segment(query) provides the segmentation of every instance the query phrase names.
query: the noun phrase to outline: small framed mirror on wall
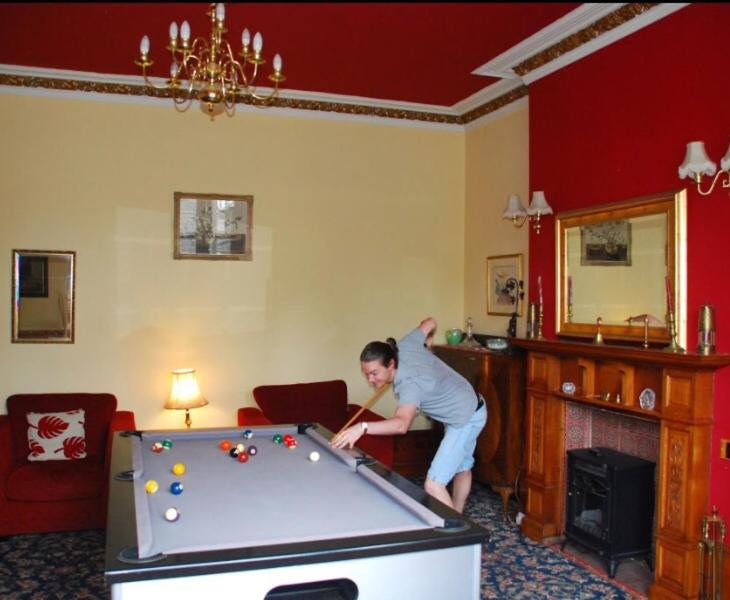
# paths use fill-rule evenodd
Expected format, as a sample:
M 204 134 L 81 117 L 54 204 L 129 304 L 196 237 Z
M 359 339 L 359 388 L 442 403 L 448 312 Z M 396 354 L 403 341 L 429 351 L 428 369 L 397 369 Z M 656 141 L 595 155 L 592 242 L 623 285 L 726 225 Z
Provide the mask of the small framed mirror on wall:
M 672 311 L 679 345 L 686 347 L 686 192 L 681 190 L 616 203 L 556 214 L 557 333 L 562 336 L 577 337 L 594 337 L 597 329 L 597 319 L 601 318 L 601 333 L 607 339 L 634 341 L 646 340 L 650 343 L 665 344 L 670 342 L 668 315 Z
M 12 250 L 12 343 L 74 343 L 75 295 L 75 251 L 20 250 Z

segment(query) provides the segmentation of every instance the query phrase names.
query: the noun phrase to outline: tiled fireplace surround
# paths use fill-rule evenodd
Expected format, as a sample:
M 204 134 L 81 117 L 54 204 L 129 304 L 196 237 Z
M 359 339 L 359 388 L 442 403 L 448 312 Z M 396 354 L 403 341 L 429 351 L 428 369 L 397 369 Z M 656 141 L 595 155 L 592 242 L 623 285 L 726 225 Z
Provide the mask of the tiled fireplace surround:
M 526 500 L 522 530 L 529 538 L 541 540 L 559 535 L 564 527 L 566 482 L 566 451 L 573 448 L 605 446 L 656 462 L 657 494 L 655 507 L 654 562 L 654 581 L 649 589 L 649 598 L 673 600 L 696 599 L 699 588 L 698 542 L 701 538 L 701 523 L 708 510 L 710 450 L 714 371 L 730 365 L 730 355 L 675 354 L 632 347 L 548 340 L 518 339 L 513 344 L 527 351 L 527 380 L 525 474 Z M 648 411 L 639 406 L 638 395 L 647 386 L 656 391 L 656 406 Z M 567 395 L 560 389 L 564 381 L 576 382 L 576 393 Z M 602 398 L 607 392 L 614 401 L 610 403 Z
M 660 428 L 658 422 L 625 416 L 617 413 L 580 405 L 572 402 L 566 402 L 566 451 L 579 448 L 606 447 L 652 461 L 657 462 L 659 455 L 659 446 Z

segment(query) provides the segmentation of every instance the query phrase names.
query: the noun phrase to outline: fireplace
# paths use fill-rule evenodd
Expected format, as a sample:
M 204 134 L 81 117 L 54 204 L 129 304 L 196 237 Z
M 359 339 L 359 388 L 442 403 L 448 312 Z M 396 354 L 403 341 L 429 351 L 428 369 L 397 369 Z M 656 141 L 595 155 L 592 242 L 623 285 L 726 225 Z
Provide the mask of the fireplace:
M 574 542 L 600 555 L 605 561 L 609 577 L 613 579 L 619 562 L 625 558 L 644 556 L 651 565 L 652 528 L 654 508 L 654 479 L 655 463 L 608 448 L 568 450 L 568 471 L 567 482 L 565 536 L 563 547 L 569 542 Z
M 566 405 L 571 403 L 656 423 L 660 432 L 656 458 L 655 526 L 652 534 L 654 579 L 648 591 L 649 597 L 664 600 L 697 599 L 699 591 L 699 548 L 702 520 L 709 504 L 710 456 L 713 421 L 713 385 L 715 372 L 730 365 L 730 354 L 699 355 L 615 345 L 533 339 L 515 339 L 512 344 L 528 351 L 526 396 L 525 515 L 521 525 L 523 533 L 536 541 L 559 536 L 565 531 L 567 472 L 565 459 L 571 439 L 566 440 Z M 581 447 L 614 446 L 594 441 Z

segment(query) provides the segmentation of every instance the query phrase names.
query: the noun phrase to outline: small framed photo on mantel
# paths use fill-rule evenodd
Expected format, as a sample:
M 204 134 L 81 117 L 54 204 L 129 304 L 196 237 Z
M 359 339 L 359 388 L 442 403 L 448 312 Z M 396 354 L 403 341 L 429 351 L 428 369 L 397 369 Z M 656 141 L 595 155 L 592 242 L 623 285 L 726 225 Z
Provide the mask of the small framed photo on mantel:
M 174 259 L 225 260 L 252 260 L 252 221 L 253 195 L 239 196 L 174 192 Z

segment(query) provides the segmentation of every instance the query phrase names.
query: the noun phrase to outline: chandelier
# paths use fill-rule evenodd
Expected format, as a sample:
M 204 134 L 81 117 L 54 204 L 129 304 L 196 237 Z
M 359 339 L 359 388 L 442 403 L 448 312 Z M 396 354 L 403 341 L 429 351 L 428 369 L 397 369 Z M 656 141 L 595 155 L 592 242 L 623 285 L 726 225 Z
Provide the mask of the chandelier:
M 255 34 L 252 42 L 249 30 L 244 28 L 241 39 L 242 48 L 236 57 L 227 40 L 222 35 L 228 31 L 225 27 L 225 7 L 223 3 L 211 4 L 207 13 L 211 21 L 211 28 L 209 41 L 202 37 L 191 38 L 190 24 L 184 20 L 178 32 L 177 22 L 172 22 L 169 29 L 169 43 L 167 47 L 172 56 L 169 78 L 163 86 L 155 86 L 148 77 L 147 69 L 154 64 L 149 58 L 150 44 L 148 36 L 143 37 L 140 44 L 140 58 L 134 62 L 142 68 L 145 83 L 148 87 L 169 92 L 178 110 L 186 111 L 194 100 L 199 100 L 203 111 L 213 117 L 222 112 L 233 113 L 236 102 L 248 97 L 260 103 L 267 103 L 277 95 L 279 83 L 285 80 L 282 70 L 282 60 L 279 54 L 274 55 L 273 72 L 267 78 L 274 83 L 273 89 L 266 95 L 259 95 L 253 84 L 260 66 L 267 62 L 262 58 L 263 36 L 259 33 Z

